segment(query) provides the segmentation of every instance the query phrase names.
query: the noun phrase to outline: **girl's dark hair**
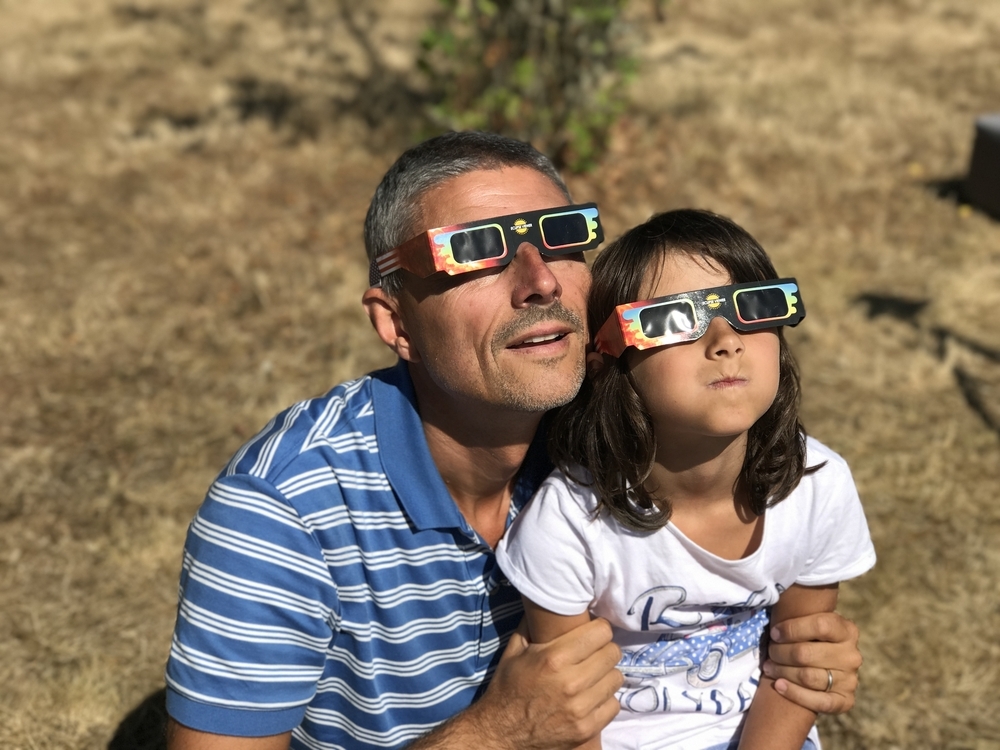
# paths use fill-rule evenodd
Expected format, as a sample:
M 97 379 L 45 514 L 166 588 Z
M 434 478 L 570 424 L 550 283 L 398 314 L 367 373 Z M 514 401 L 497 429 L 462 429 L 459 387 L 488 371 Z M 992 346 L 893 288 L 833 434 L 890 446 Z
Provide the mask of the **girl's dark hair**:
M 625 353 L 618 359 L 605 355 L 605 366 L 588 377 L 576 398 L 557 413 L 549 431 L 549 451 L 554 463 L 571 477 L 594 488 L 599 498 L 598 510 L 604 509 L 624 525 L 635 530 L 654 530 L 666 524 L 672 511 L 668 498 L 657 498 L 644 486 L 655 460 L 655 439 L 650 418 L 632 380 Z M 588 303 L 589 331 L 596 332 L 619 304 L 638 301 L 649 268 L 656 268 L 669 253 L 684 253 L 705 258 L 728 272 L 733 284 L 779 278 L 765 251 L 750 234 L 727 218 L 706 211 L 685 209 L 658 214 L 626 233 L 603 250 L 593 265 L 593 280 Z M 751 510 L 758 515 L 788 496 L 804 474 L 820 467 L 805 468 L 805 432 L 798 418 L 800 383 L 796 364 L 779 326 L 779 386 L 772 406 L 748 431 L 746 454 L 739 481 L 746 489 Z M 590 481 L 575 470 L 579 464 L 590 472 Z

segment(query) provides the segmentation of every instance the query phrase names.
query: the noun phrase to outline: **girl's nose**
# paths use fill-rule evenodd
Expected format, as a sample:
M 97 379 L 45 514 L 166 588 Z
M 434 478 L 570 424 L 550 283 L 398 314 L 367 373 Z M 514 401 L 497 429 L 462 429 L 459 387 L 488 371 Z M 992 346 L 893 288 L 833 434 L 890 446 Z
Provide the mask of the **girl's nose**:
M 725 318 L 720 316 L 713 319 L 710 323 L 704 337 L 706 349 L 706 355 L 712 358 L 718 358 L 737 355 L 742 353 L 744 348 L 743 341 L 740 335 Z

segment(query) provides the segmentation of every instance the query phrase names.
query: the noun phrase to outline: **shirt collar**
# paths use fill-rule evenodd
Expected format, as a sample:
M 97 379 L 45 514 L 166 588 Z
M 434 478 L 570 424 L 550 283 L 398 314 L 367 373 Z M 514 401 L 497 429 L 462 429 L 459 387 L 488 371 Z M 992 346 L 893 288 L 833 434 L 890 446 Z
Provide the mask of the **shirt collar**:
M 376 439 L 383 469 L 404 510 L 418 530 L 438 528 L 459 528 L 469 535 L 473 532 L 451 497 L 431 456 L 417 409 L 415 392 L 406 362 L 400 359 L 395 366 L 372 373 L 372 393 Z M 514 484 L 508 523 L 527 502 L 552 468 L 546 452 L 544 421 L 532 442 Z

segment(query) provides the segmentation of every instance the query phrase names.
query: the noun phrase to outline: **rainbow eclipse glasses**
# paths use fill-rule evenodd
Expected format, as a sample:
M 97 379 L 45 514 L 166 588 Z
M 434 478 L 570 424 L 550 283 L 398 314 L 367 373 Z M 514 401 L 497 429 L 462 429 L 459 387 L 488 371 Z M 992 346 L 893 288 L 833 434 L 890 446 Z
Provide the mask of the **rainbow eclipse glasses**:
M 597 333 L 594 344 L 597 351 L 619 357 L 630 346 L 640 350 L 692 341 L 704 336 L 713 317 L 724 317 L 737 331 L 748 332 L 787 325 L 794 326 L 805 316 L 805 310 L 795 278 L 737 284 L 688 292 L 619 305 Z
M 370 286 L 380 286 L 381 278 L 402 268 L 423 278 L 440 271 L 453 275 L 506 265 L 511 262 L 518 246 L 523 242 L 532 243 L 543 255 L 552 256 L 571 254 L 595 248 L 604 240 L 596 205 L 589 203 L 514 214 L 428 230 L 374 259 L 370 265 Z

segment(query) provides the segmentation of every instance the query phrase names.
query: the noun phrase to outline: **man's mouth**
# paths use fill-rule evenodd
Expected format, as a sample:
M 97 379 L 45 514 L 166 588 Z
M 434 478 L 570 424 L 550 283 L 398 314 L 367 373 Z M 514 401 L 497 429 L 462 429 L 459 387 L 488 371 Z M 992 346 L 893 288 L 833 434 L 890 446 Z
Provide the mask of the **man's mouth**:
M 562 339 L 567 335 L 564 331 L 555 333 L 533 336 L 527 338 L 517 343 L 511 345 L 509 348 L 516 349 L 520 349 L 538 345 L 542 345 L 554 342 Z
M 562 346 L 561 342 L 571 334 L 583 334 L 585 325 L 581 317 L 564 306 L 558 300 L 549 307 L 532 306 L 519 312 L 516 317 L 500 327 L 493 336 L 491 347 L 495 356 L 504 350 L 523 351 L 530 351 L 535 348 L 543 350 L 547 347 L 553 347 L 553 352 Z

